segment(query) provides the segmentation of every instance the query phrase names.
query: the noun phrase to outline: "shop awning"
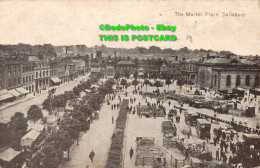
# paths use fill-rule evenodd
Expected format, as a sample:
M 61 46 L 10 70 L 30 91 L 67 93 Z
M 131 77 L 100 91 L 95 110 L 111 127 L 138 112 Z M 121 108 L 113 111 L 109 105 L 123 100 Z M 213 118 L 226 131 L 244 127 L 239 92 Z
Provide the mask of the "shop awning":
M 22 95 L 22 94 L 14 89 L 10 90 L 9 89 L 9 93 L 10 93 L 14 96 L 16 97 Z
M 62 81 L 58 78 L 56 77 L 50 79 L 55 83 L 58 83 Z
M 20 88 L 16 88 L 15 90 L 22 94 L 28 94 L 30 92 L 28 91 L 22 87 L 18 87 Z
M 0 92 L 0 102 L 2 100 L 6 100 L 6 99 L 14 97 L 13 95 L 9 93 L 6 89 L 2 90 Z
M 16 151 L 11 148 L 8 149 L 0 154 L 0 159 L 4 161 L 9 162 L 11 161 L 22 152 L 18 151 Z

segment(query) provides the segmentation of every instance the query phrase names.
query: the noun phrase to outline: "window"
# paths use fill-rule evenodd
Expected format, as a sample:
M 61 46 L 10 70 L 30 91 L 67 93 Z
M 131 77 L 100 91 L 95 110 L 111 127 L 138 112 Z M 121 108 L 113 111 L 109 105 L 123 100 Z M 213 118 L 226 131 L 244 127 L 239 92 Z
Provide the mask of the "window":
M 26 76 L 26 84 L 28 81 L 28 76 Z
M 21 84 L 21 77 L 18 77 L 18 84 Z
M 23 74 L 25 71 L 25 67 L 23 67 Z
M 259 85 L 259 76 L 257 74 L 255 77 L 255 87 L 258 87 Z
M 20 66 L 18 66 L 18 73 L 20 73 Z
M 226 86 L 231 86 L 231 76 L 229 74 L 226 79 Z
M 12 68 L 8 67 L 8 75 L 11 76 L 11 69 Z
M 41 76 L 41 70 L 40 73 L 39 77 L 41 78 L 42 74 Z
M 215 73 L 214 80 L 214 84 L 216 87 L 217 83 L 217 75 Z
M 245 84 L 246 86 L 250 86 L 250 77 L 251 76 L 247 75 L 245 80 Z
M 8 84 L 10 88 L 11 85 L 11 79 L 9 77 Z
M 29 76 L 29 82 L 31 82 L 31 76 Z
M 48 76 L 48 69 L 46 72 L 46 76 Z
M 241 85 L 241 79 L 239 75 L 236 77 L 236 85 L 237 87 Z
M 45 77 L 45 71 L 43 71 L 43 77 Z
M 38 78 L 38 72 L 36 72 L 36 78 Z
M 25 83 L 25 77 L 23 77 L 23 83 Z
M 17 83 L 17 79 L 15 77 L 14 79 L 14 85 L 18 84 Z

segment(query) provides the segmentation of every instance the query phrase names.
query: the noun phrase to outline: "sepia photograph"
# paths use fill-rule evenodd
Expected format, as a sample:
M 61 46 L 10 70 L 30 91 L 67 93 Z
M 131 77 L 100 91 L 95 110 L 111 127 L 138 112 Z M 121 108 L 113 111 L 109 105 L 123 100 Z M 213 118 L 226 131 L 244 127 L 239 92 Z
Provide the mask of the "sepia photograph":
M 16 1 L 0 0 L 0 168 L 260 168 L 260 0 L 157 0 L 102 0 L 98 1 L 92 0 Z

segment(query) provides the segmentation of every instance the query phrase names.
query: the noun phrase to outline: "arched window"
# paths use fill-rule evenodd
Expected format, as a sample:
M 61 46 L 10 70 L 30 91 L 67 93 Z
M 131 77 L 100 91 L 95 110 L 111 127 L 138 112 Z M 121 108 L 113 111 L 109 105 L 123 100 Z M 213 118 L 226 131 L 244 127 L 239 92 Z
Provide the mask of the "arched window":
M 241 85 L 241 79 L 239 75 L 236 77 L 236 85 L 237 87 Z
M 214 82 L 214 86 L 218 85 L 217 84 L 217 75 L 215 73 L 215 75 L 214 79 L 215 77 Z
M 255 87 L 258 87 L 259 85 L 259 76 L 257 74 L 255 77 Z
M 250 77 L 251 76 L 247 75 L 245 80 L 245 84 L 246 86 L 250 86 Z
M 226 86 L 231 86 L 231 76 L 229 74 L 226 79 Z

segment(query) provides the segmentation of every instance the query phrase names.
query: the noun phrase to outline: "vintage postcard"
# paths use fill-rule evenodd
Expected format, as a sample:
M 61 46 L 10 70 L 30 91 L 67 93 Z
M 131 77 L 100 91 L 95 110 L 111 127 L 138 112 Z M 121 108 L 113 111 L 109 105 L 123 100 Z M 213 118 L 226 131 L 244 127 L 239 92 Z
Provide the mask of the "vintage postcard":
M 178 168 L 253 168 L 260 167 L 260 0 L 102 0 L 92 0 L 16 1 L 1 0 L 0 5 L 0 168 Z

